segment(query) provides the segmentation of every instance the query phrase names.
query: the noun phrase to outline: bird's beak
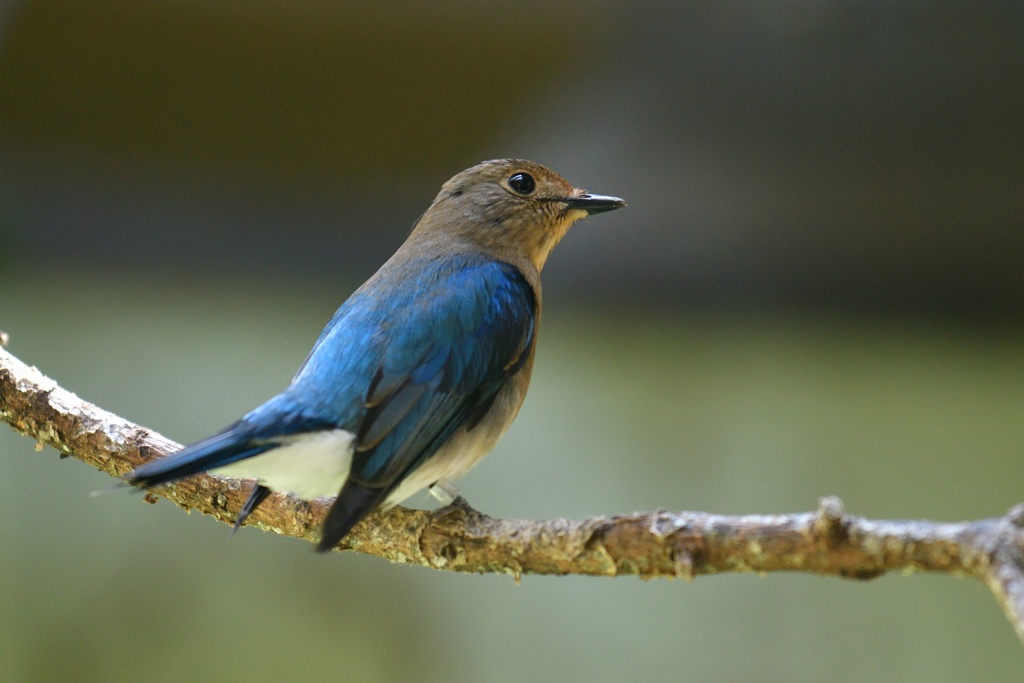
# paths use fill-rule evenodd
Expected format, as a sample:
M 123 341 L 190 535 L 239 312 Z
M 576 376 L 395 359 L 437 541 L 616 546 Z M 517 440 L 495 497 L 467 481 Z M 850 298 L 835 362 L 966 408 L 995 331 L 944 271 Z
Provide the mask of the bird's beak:
M 560 200 L 570 207 L 586 211 L 588 215 L 614 210 L 626 206 L 626 202 L 620 198 L 609 196 L 590 194 L 585 193 L 578 196 L 564 198 Z

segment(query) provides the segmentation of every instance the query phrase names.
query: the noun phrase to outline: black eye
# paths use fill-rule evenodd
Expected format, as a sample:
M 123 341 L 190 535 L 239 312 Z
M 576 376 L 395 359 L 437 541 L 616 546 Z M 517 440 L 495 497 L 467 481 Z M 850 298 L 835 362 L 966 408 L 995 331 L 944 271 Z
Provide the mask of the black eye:
M 529 195 L 535 190 L 536 184 L 534 178 L 530 174 L 523 172 L 518 172 L 509 177 L 508 182 L 509 187 L 516 192 L 523 195 Z

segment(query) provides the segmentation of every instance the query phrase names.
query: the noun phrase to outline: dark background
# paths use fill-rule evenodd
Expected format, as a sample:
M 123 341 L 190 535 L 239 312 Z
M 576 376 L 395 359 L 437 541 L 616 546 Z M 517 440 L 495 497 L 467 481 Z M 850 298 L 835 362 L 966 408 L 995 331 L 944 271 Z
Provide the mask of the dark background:
M 1024 274 L 1024 5 L 1017 2 L 354 3 L 241 1 L 93 2 L 0 2 L 0 328 L 11 335 L 10 350 L 87 399 L 185 442 L 219 428 L 284 386 L 335 307 L 395 249 L 446 178 L 483 159 L 515 155 L 541 162 L 590 190 L 625 197 L 630 207 L 574 227 L 545 270 L 545 320 L 533 389 L 517 423 L 495 454 L 460 485 L 474 505 L 499 517 L 578 517 L 660 507 L 734 513 L 811 509 L 819 495 L 838 493 L 857 514 L 952 519 L 998 515 L 1024 497 L 1020 458 L 1024 435 Z M 628 677 L 716 681 L 1011 680 L 1019 666 L 1019 643 L 982 586 L 943 577 L 887 578 L 864 585 L 799 576 L 708 578 L 693 583 L 466 577 L 396 567 L 354 554 L 315 559 L 303 545 L 249 529 L 224 546 L 225 527 L 132 497 L 88 498 L 109 480 L 0 432 L 0 679 L 55 680 L 293 677 L 368 680 L 599 680 Z
M 485 157 L 522 156 L 550 165 L 577 183 L 630 198 L 627 224 L 601 223 L 558 258 L 552 290 L 596 303 L 714 306 L 733 304 L 913 311 L 1016 318 L 1024 306 L 1024 191 L 1024 6 L 1019 3 L 760 2 L 522 3 L 507 7 L 470 3 L 425 4 L 221 2 L 124 3 L 9 2 L 2 18 L 0 117 L 5 241 L 19 256 L 149 271 L 155 267 L 236 276 L 256 271 L 273 277 L 361 278 L 377 258 L 390 252 L 445 178 Z

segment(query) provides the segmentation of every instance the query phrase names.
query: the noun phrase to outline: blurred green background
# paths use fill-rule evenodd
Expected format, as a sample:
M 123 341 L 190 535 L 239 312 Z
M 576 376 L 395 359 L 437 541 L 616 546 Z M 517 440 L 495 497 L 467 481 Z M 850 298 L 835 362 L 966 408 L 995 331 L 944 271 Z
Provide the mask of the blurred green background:
M 394 250 L 445 179 L 481 159 L 516 155 L 548 164 L 578 185 L 627 198 L 630 208 L 578 225 L 545 270 L 545 319 L 531 393 L 515 425 L 493 454 L 459 485 L 472 504 L 491 515 L 523 518 L 578 517 L 657 508 L 760 513 L 810 510 L 823 494 L 837 494 L 859 515 L 957 520 L 998 515 L 1024 498 L 1020 456 L 1024 442 L 1024 126 L 1024 10 L 1020 4 L 830 2 L 413 4 L 238 1 L 96 2 L 0 2 L 0 329 L 11 334 L 10 351 L 91 401 L 184 443 L 208 435 L 282 388 L 337 305 Z M 245 529 L 227 544 L 227 526 L 131 495 L 88 497 L 111 481 L 74 460 L 63 460 L 0 428 L 0 681 L 221 680 L 251 679 L 510 681 L 514 680 L 903 681 L 1020 680 L 1021 645 L 983 585 L 942 576 L 888 577 L 864 584 L 800 575 L 723 576 L 684 582 L 450 575 L 349 554 L 318 558 L 304 543 Z

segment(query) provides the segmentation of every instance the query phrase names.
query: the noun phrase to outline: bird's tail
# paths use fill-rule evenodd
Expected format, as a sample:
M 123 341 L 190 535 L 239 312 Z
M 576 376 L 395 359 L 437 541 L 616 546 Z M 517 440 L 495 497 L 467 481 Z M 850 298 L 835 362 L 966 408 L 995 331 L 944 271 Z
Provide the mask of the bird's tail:
M 177 452 L 142 465 L 129 474 L 127 480 L 129 484 L 146 487 L 156 486 L 219 467 L 259 454 L 273 447 L 273 443 L 254 443 L 250 435 L 236 424 L 220 433 L 184 448 Z

